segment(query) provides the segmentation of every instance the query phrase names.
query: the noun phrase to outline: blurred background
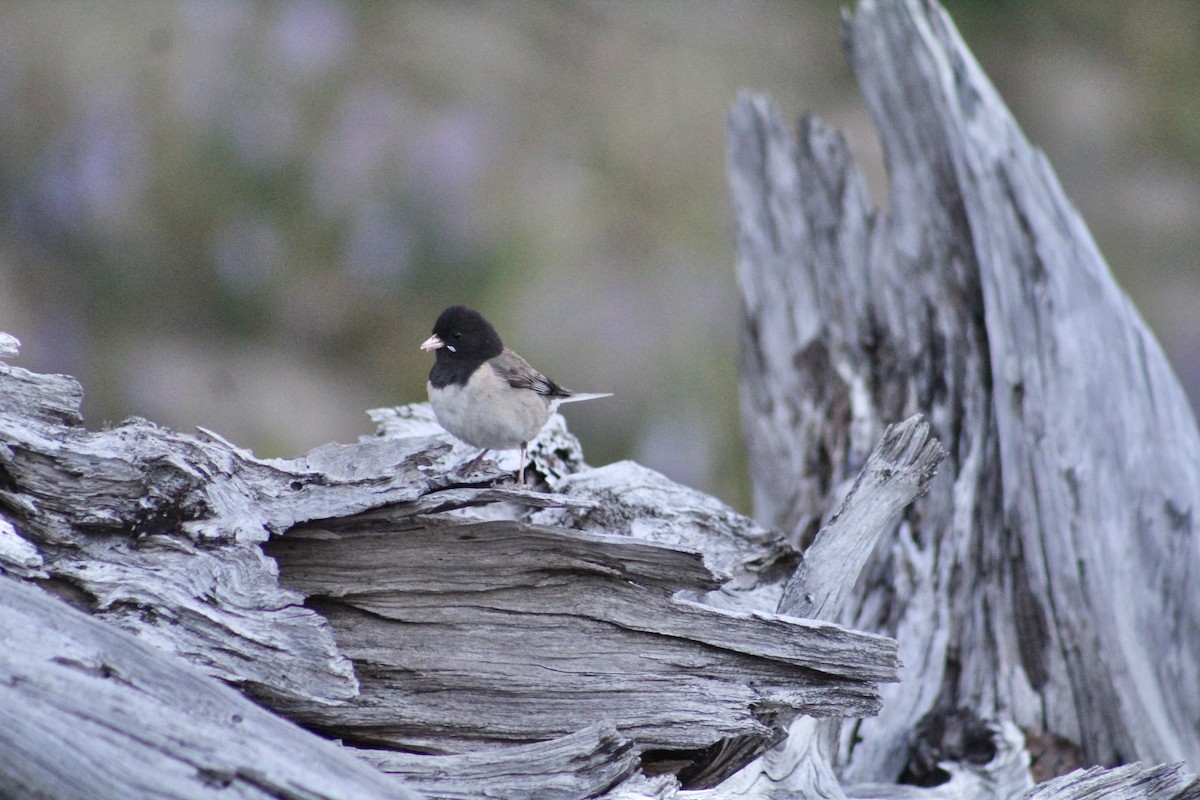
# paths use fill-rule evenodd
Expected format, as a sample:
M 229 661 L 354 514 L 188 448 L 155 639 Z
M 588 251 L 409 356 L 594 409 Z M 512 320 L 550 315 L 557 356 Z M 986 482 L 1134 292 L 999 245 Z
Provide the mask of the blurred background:
M 351 441 L 372 431 L 364 409 L 422 400 L 430 358 L 417 350 L 441 308 L 455 301 L 475 305 L 536 366 L 576 391 L 614 391 L 614 398 L 568 407 L 567 414 L 593 465 L 629 456 L 749 511 L 736 390 L 738 310 L 725 164 L 725 114 L 741 87 L 768 92 L 789 119 L 808 109 L 845 131 L 880 204 L 887 199 L 878 145 L 840 48 L 840 2 L 658 0 L 654 2 L 242 2 L 16 2 L 0 2 L 0 328 L 22 339 L 21 367 L 74 375 L 84 384 L 86 422 L 94 429 L 135 414 L 184 432 L 203 425 L 262 456 L 296 456 L 325 441 Z M 1046 151 L 1117 275 L 1162 342 L 1195 403 L 1200 395 L 1200 5 L 1193 0 L 1006 2 L 948 2 L 956 23 L 1032 140 Z

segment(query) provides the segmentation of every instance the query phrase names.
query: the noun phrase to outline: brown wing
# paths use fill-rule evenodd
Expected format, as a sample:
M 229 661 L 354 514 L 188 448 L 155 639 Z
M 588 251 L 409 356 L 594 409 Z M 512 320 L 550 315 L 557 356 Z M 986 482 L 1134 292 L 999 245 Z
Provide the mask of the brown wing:
M 489 362 L 498 375 L 514 388 L 529 389 L 543 396 L 564 398 L 572 396 L 571 392 L 543 375 L 532 367 L 520 355 L 505 347 L 501 354 Z

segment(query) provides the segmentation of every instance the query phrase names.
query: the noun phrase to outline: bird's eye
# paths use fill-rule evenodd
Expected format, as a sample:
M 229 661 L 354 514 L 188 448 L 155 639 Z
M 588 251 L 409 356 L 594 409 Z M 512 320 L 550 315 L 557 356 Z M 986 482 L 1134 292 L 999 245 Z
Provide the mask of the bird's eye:
M 452 333 L 452 338 L 455 340 L 460 340 L 462 336 L 461 332 L 457 331 L 456 331 Z

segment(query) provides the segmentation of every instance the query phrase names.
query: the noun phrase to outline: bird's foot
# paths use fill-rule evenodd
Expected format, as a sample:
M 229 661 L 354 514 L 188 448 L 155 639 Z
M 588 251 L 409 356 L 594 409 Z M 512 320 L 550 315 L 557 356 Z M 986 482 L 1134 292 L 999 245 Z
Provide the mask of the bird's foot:
M 484 458 L 490 450 L 484 449 L 472 460 L 459 468 L 459 472 L 464 475 L 469 475 L 478 469 Z

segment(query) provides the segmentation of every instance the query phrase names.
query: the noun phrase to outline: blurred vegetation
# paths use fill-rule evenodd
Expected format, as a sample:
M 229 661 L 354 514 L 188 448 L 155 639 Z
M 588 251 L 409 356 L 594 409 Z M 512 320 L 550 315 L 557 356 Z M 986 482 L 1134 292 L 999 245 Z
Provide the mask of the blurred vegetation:
M 0 327 L 23 340 L 22 366 L 76 375 L 85 387 L 85 414 L 93 427 L 137 414 L 184 431 L 202 424 L 263 455 L 296 455 L 327 440 L 349 440 L 370 431 L 364 408 L 422 400 L 429 361 L 417 348 L 442 306 L 470 302 L 494 320 L 507 341 L 553 377 L 578 391 L 615 391 L 615 398 L 567 409 L 593 464 L 630 456 L 748 510 L 736 391 L 737 299 L 724 168 L 724 115 L 739 88 L 767 91 L 789 116 L 810 108 L 846 132 L 878 197 L 886 203 L 886 181 L 877 143 L 840 49 L 839 2 L 336 2 L 29 2 L 0 2 Z M 948 4 L 961 30 L 1032 139 L 1046 150 L 1121 280 L 1160 336 L 1193 397 L 1200 397 L 1200 62 L 1200 5 L 1192 2 L 978 2 Z

